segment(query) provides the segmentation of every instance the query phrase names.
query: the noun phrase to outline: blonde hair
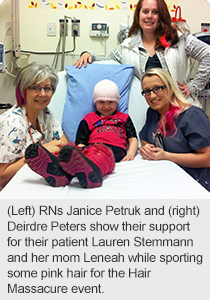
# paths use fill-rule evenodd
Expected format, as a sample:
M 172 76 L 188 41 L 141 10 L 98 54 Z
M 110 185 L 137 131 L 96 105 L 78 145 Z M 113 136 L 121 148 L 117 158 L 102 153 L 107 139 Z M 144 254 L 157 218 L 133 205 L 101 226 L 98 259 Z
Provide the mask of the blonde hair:
M 180 113 L 181 113 L 186 109 L 190 107 L 191 105 L 185 98 L 175 83 L 170 75 L 164 69 L 158 68 L 153 68 L 146 71 L 146 72 L 142 77 L 142 84 L 145 77 L 158 76 L 162 81 L 166 87 L 168 92 L 168 100 L 170 104 L 170 107 L 168 112 L 162 116 L 161 116 L 160 120 L 158 124 L 158 129 L 164 137 L 167 136 L 173 136 L 176 134 L 177 130 L 175 122 L 177 119 Z

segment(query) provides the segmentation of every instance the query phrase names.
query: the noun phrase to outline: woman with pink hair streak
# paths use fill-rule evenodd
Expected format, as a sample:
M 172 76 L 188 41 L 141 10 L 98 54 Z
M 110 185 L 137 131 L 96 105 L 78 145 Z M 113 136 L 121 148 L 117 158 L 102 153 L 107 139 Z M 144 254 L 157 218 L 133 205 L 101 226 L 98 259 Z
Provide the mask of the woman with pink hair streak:
M 58 77 L 54 70 L 50 66 L 40 63 L 33 62 L 27 65 L 20 70 L 16 80 L 16 98 L 17 104 L 0 116 L 0 145 L 1 149 L 0 154 L 0 189 L 2 189 L 25 163 L 25 150 L 29 144 L 38 142 L 51 152 L 59 151 L 60 147 L 68 142 L 66 137 L 62 130 L 61 126 L 57 120 L 56 120 L 47 106 L 50 103 L 52 96 L 56 89 L 58 81 Z M 69 182 L 67 177 L 65 181 Z
M 202 109 L 191 105 L 187 102 L 182 94 L 175 84 L 170 75 L 164 70 L 160 68 L 154 68 L 147 71 L 142 78 L 142 94 L 145 98 L 149 106 L 147 113 L 146 123 L 140 132 L 141 146 L 140 153 L 144 159 L 153 160 L 168 160 L 174 162 L 184 169 L 188 173 L 210 192 L 210 128 L 209 119 Z

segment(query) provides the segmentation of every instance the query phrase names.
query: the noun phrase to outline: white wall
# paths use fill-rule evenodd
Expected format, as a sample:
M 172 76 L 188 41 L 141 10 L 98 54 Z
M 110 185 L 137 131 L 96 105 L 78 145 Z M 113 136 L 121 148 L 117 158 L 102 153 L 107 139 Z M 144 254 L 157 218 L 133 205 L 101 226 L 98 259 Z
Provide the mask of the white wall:
M 63 19 L 65 14 L 68 16 L 73 16 L 80 20 L 81 25 L 80 37 L 76 38 L 76 51 L 70 55 L 65 56 L 65 64 L 71 65 L 75 62 L 81 52 L 87 50 L 103 56 L 105 49 L 105 45 L 103 40 L 99 38 L 89 38 L 89 27 L 92 22 L 104 22 L 109 24 L 110 28 L 110 35 L 106 43 L 106 49 L 108 53 L 117 46 L 117 41 L 116 37 L 120 27 L 120 23 L 126 23 L 129 15 L 131 23 L 133 19 L 133 11 L 126 11 L 120 10 L 108 11 L 77 9 L 68 10 L 64 9 L 27 9 L 27 0 L 19 0 L 20 4 L 20 41 L 22 50 L 40 52 L 54 52 L 57 46 L 59 35 L 59 19 Z M 182 9 L 182 17 L 186 19 L 193 33 L 201 31 L 201 22 L 210 22 L 210 4 L 205 0 L 174 0 L 174 3 L 180 5 Z M 0 103 L 10 102 L 14 104 L 14 90 L 13 83 L 14 79 L 8 75 L 0 73 Z M 4 0 L 0 7 L 0 41 L 2 41 L 6 22 L 11 21 L 11 0 Z M 21 58 L 17 60 L 19 66 L 21 67 L 28 62 L 35 61 L 41 61 L 51 65 L 54 57 L 53 55 L 33 55 L 27 56 L 23 53 Z M 47 22 L 56 22 L 57 33 L 55 37 L 51 37 L 47 36 Z M 73 47 L 73 38 L 69 35 L 66 40 L 66 50 L 71 50 Z M 11 36 L 6 36 L 6 48 L 10 50 L 11 40 Z M 7 62 L 11 59 L 7 54 Z M 60 71 L 60 63 L 57 70 Z M 69 33 L 70 31 L 70 23 L 69 25 Z
M 23 7 L 21 7 L 21 13 L 22 15 L 20 27 L 21 33 L 21 48 L 24 50 L 42 51 L 51 52 L 55 51 L 59 38 L 59 19 L 63 19 L 65 14 L 71 17 L 73 16 L 80 20 L 80 37 L 76 37 L 76 51 L 66 57 L 66 64 L 72 64 L 76 60 L 82 51 L 87 50 L 94 52 L 100 55 L 104 55 L 105 45 L 102 38 L 89 38 L 89 27 L 92 22 L 101 22 L 109 24 L 110 30 L 110 36 L 106 39 L 107 53 L 108 53 L 117 46 L 117 41 L 116 36 L 120 29 L 120 23 L 127 23 L 127 17 L 130 16 L 130 24 L 133 19 L 133 11 L 111 11 L 87 10 L 83 9 L 79 10 L 66 10 L 62 9 L 58 10 L 47 10 L 35 9 L 27 10 Z M 71 50 L 73 47 L 73 39 L 71 35 L 71 20 L 68 21 L 68 30 L 69 34 L 66 40 L 66 50 Z M 57 32 L 56 37 L 52 36 L 47 36 L 47 22 L 56 22 L 56 28 Z M 45 56 L 45 60 L 49 63 L 53 61 L 53 56 Z M 43 59 L 43 57 L 33 55 L 33 59 Z M 30 22 L 34 19 L 39 19 L 39 22 Z

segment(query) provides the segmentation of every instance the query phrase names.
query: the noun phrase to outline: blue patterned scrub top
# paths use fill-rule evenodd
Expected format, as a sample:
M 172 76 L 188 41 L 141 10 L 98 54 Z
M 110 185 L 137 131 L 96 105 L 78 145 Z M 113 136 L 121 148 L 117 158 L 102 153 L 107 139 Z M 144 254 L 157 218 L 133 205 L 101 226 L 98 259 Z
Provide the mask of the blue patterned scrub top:
M 48 107 L 47 107 L 39 113 L 38 118 L 39 125 L 42 133 L 41 133 L 33 128 L 32 124 L 28 123 L 26 115 L 26 111 L 24 107 L 20 108 L 20 107 L 16 105 L 1 115 L 0 116 L 0 163 L 11 163 L 23 157 L 26 149 L 28 145 L 34 142 L 40 142 L 43 144 L 51 141 L 54 139 L 58 139 L 62 136 L 63 132 L 60 124 L 54 117 Z M 29 125 L 33 141 L 31 138 L 29 131 Z

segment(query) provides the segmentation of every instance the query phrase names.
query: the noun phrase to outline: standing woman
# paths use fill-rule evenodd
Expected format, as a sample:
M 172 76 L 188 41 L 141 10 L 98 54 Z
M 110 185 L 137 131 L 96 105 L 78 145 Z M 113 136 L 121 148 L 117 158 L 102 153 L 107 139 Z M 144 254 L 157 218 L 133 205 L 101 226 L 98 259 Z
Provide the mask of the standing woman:
M 21 69 L 16 79 L 16 96 L 17 104 L 0 116 L 0 145 L 1 149 L 0 154 L 0 189 L 2 189 L 8 182 L 25 163 L 24 153 L 29 144 L 38 142 L 51 152 L 57 152 L 63 144 L 68 142 L 58 122 L 53 116 L 47 106 L 50 103 L 52 96 L 56 89 L 58 81 L 57 75 L 51 67 L 38 63 L 34 62 Z
M 177 87 L 169 74 L 164 70 L 159 68 L 155 68 L 147 71 L 142 78 L 142 92 L 149 106 L 147 113 L 146 123 L 140 132 L 141 146 L 140 153 L 144 159 L 153 160 L 167 160 L 172 161 L 179 165 L 197 181 L 210 192 L 210 126 L 208 118 L 202 109 L 191 105 L 187 102 L 180 91 Z
M 183 33 L 179 35 L 177 29 L 172 26 L 170 14 L 164 0 L 139 0 L 135 9 L 133 23 L 130 29 L 128 38 L 124 40 L 121 44 L 106 57 L 101 57 L 89 54 L 88 52 L 83 52 L 80 58 L 75 63 L 76 67 L 85 66 L 93 61 L 98 60 L 111 59 L 123 64 L 129 64 L 134 65 L 134 75 L 140 79 L 147 69 L 153 67 L 159 67 L 164 69 L 171 75 L 173 79 L 178 85 L 181 91 L 190 103 L 199 106 L 199 102 L 194 93 L 198 90 L 203 90 L 210 77 L 210 46 L 199 40 L 188 32 Z M 189 81 L 187 77 L 187 63 L 189 56 L 199 62 L 198 68 L 193 79 Z

